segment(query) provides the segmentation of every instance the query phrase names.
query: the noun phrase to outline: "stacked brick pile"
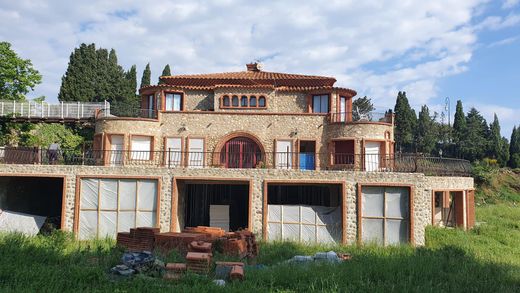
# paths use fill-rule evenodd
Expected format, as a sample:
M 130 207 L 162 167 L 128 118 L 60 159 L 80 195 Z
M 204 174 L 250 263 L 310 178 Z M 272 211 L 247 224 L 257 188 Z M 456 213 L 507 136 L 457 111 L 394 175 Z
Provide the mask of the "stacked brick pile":
M 155 244 L 155 235 L 159 233 L 159 228 L 139 227 L 141 228 L 134 228 L 130 229 L 130 232 L 122 232 L 118 233 L 116 238 L 117 244 L 125 248 L 129 251 L 133 252 L 142 251 L 153 251 Z
M 239 280 L 243 280 L 244 278 L 244 263 L 240 262 L 216 262 L 216 270 L 215 274 L 217 278 L 222 279 Z
M 212 255 L 210 253 L 192 252 L 188 252 L 186 256 L 186 266 L 188 271 L 193 272 L 199 274 L 207 274 L 210 272 L 211 266 L 211 259 Z
M 156 249 L 166 253 L 172 250 L 178 250 L 181 254 L 185 254 L 188 250 L 189 244 L 195 241 L 202 241 L 206 239 L 206 237 L 204 234 L 192 233 L 181 233 L 169 232 L 167 233 L 161 233 L 155 235 L 155 245 Z
M 187 269 L 187 265 L 184 263 L 167 263 L 165 267 L 166 271 L 164 275 L 163 276 L 164 279 L 173 280 L 179 280 L 186 273 Z

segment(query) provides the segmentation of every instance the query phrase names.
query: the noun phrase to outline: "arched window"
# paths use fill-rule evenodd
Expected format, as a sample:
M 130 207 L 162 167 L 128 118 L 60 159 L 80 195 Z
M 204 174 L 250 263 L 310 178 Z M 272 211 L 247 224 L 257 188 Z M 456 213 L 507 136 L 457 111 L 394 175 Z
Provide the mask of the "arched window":
M 230 105 L 230 101 L 229 96 L 225 95 L 226 96 L 223 96 L 222 102 L 222 106 L 227 107 L 231 106 Z
M 232 106 L 234 107 L 238 107 L 239 105 L 239 103 L 238 96 L 234 95 L 232 97 Z
M 258 144 L 250 138 L 242 136 L 230 139 L 226 142 L 222 148 L 220 154 L 220 162 L 227 168 L 252 168 L 256 167 L 258 163 L 262 160 L 262 152 Z
M 248 100 L 247 96 L 242 96 L 241 99 L 241 107 L 248 107 Z
M 256 96 L 252 96 L 250 97 L 249 106 L 252 107 L 256 107 L 257 105 L 257 100 Z
M 260 96 L 258 100 L 258 107 L 266 107 L 266 100 L 264 96 Z

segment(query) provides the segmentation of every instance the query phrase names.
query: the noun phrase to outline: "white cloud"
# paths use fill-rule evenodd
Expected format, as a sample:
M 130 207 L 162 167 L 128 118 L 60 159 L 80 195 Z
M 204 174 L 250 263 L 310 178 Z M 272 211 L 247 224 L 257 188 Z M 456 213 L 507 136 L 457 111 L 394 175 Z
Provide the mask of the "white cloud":
M 199 1 L 66 1 L 46 1 L 19 0 L 1 4 L 0 10 L 0 39 L 9 41 L 21 56 L 32 59 L 35 67 L 43 73 L 44 80 L 32 95 L 47 95 L 50 101 L 55 101 L 70 52 L 82 42 L 93 42 L 102 47 L 116 49 L 120 62 L 127 68 L 134 63 L 138 65 L 139 75 L 147 62 L 151 62 L 153 76 L 159 76 L 165 64 L 170 63 L 173 73 L 190 73 L 245 70 L 244 64 L 255 59 L 263 59 L 265 70 L 335 76 L 338 80 L 337 85 L 354 88 L 362 95 L 366 94 L 374 98 L 376 104 L 387 108 L 393 106 L 397 91 L 406 90 L 414 105 L 426 103 L 437 94 L 436 82 L 440 78 L 465 71 L 473 53 L 479 28 L 473 25 L 474 18 L 486 0 L 392 1 L 330 1 L 325 5 L 320 1 L 288 1 L 252 2 L 243 0 Z M 491 30 L 514 25 L 519 21 L 514 14 L 504 18 L 489 18 L 477 26 Z
M 520 3 L 520 0 L 505 0 L 503 4 L 502 3 L 502 8 L 505 9 L 510 9 L 516 6 Z

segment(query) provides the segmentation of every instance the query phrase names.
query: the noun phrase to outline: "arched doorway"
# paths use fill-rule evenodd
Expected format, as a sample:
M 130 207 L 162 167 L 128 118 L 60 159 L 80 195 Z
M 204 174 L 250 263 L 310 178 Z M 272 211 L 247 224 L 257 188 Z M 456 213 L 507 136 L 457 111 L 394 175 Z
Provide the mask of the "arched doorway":
M 262 152 L 260 147 L 255 141 L 250 138 L 241 136 L 230 139 L 223 146 L 221 150 L 220 156 L 220 160 L 221 164 L 227 168 L 252 168 L 256 167 L 258 163 L 262 161 Z

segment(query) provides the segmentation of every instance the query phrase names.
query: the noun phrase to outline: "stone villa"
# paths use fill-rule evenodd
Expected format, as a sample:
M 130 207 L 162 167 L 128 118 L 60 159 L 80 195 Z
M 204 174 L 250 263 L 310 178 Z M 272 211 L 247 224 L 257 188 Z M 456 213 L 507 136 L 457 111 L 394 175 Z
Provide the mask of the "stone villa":
M 361 113 L 352 107 L 355 90 L 335 86 L 335 78 L 262 71 L 258 63 L 247 64 L 247 71 L 224 73 L 163 76 L 159 85 L 140 88 L 141 108 L 131 113 L 114 109 L 96 112 L 94 146 L 72 162 L 65 155 L 51 164 L 44 160 L 9 163 L 7 151 L 4 164 L 0 164 L 0 186 L 6 186 L 0 194 L 0 207 L 59 217 L 61 229 L 74 232 L 80 239 L 110 236 L 137 226 L 157 226 L 163 231 L 179 231 L 188 226 L 209 225 L 222 227 L 227 230 L 249 229 L 266 240 L 288 239 L 305 242 L 334 242 L 347 244 L 373 242 L 385 245 L 404 243 L 423 245 L 425 241 L 425 227 L 432 224 L 470 228 L 474 225 L 474 180 L 467 176 L 466 161 L 397 154 L 394 148 L 394 117 L 392 113 Z M 15 186 L 29 186 L 31 181 L 38 186 L 33 191 L 19 192 L 27 198 L 17 198 Z

